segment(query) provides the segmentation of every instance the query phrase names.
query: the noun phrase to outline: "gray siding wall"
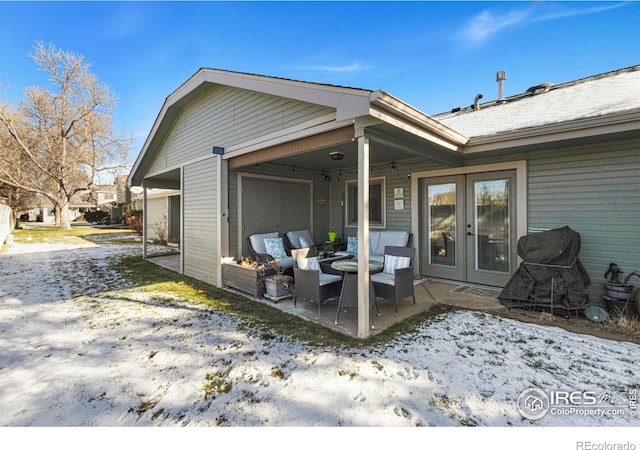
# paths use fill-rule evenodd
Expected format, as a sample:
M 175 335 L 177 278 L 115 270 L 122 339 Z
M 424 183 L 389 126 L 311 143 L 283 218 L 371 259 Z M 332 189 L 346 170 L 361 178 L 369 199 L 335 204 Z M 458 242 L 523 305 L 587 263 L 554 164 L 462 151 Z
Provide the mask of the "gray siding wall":
M 221 86 L 217 86 L 186 106 L 176 120 L 169 135 L 159 151 L 149 171 L 151 173 L 176 168 L 185 163 L 211 154 L 213 146 L 229 147 L 271 133 L 297 125 L 329 113 L 331 109 L 316 105 L 291 100 L 250 91 Z
M 212 158 L 184 167 L 184 173 L 182 197 L 183 217 L 183 238 L 181 251 L 184 255 L 184 274 L 211 284 L 215 286 L 220 257 L 217 245 L 218 192 L 217 185 L 218 158 Z
M 434 169 L 438 167 L 435 162 L 416 159 L 395 162 L 395 169 L 391 169 L 391 163 L 372 165 L 371 178 L 385 177 L 386 230 L 399 230 L 411 232 L 411 210 L 412 202 L 420 200 L 412 198 L 410 173 Z M 331 207 L 333 222 L 340 227 L 337 231 L 341 237 L 353 236 L 357 235 L 357 227 L 345 227 L 344 208 L 342 202 L 346 193 L 346 181 L 358 180 L 354 170 L 343 174 L 341 181 L 332 185 L 332 196 L 334 200 Z M 394 210 L 394 188 L 403 188 L 404 210 Z M 415 243 L 416 237 L 413 237 Z
M 167 231 L 168 221 L 168 197 L 158 197 L 154 198 L 148 198 L 147 203 L 147 225 L 148 229 L 147 232 L 149 238 L 159 238 L 158 231 Z M 164 239 L 168 238 L 165 234 Z
M 640 267 L 640 239 L 638 235 L 640 228 L 640 144 L 636 141 L 629 141 L 615 146 L 604 144 L 585 146 L 569 150 L 560 148 L 554 150 L 531 154 L 528 165 L 528 228 L 552 229 L 566 225 L 581 234 L 581 252 L 579 257 L 590 275 L 592 283 L 590 290 L 592 298 L 599 299 L 603 294 L 604 274 L 611 262 L 615 262 L 626 274 Z
M 308 179 L 312 180 L 313 237 L 315 242 L 323 242 L 328 238 L 330 209 L 329 192 L 330 183 L 324 180 L 321 172 L 297 167 L 293 173 L 291 167 L 271 164 L 261 164 L 258 168 L 254 166 L 242 168 L 238 171 L 230 171 L 229 176 L 229 253 L 236 258 L 245 257 L 250 255 L 242 255 L 238 247 L 238 219 L 239 215 L 238 204 L 238 172 L 249 173 L 278 177 L 284 180 L 288 178 Z

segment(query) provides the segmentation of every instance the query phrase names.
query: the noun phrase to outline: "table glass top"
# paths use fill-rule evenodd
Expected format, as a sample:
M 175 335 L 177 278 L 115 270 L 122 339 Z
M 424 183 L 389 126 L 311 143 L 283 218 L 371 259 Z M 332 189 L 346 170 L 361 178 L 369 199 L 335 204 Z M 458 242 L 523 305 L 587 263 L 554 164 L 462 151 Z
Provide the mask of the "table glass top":
M 358 260 L 350 260 L 341 260 L 333 262 L 330 266 L 334 269 L 347 272 L 358 272 Z M 375 261 L 369 261 L 369 270 L 371 271 L 375 270 L 379 270 L 383 268 L 383 264 Z

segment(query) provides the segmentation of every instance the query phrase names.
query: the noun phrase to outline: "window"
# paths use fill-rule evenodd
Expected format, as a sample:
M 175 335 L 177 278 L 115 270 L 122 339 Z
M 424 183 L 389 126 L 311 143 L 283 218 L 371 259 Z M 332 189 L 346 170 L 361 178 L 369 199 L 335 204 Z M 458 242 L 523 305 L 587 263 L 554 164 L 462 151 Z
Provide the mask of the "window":
M 385 177 L 370 179 L 369 202 L 369 213 L 370 227 L 375 228 L 385 228 Z M 358 184 L 355 180 L 346 182 L 346 225 L 350 227 L 357 227 L 358 211 Z

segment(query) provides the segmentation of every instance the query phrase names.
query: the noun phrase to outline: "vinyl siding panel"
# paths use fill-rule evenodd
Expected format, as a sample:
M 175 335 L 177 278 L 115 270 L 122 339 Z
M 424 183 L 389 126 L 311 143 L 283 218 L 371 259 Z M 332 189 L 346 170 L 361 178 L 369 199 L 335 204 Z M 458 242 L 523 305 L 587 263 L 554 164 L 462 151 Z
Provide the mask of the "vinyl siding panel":
M 217 210 L 218 202 L 217 182 L 218 170 L 218 158 L 212 158 L 184 167 L 183 193 L 182 197 L 184 234 L 183 232 L 182 250 L 184 254 L 184 274 L 211 284 L 216 285 L 217 272 L 219 269 L 219 252 L 217 246 L 217 222 L 218 214 Z
M 168 197 L 160 197 L 156 198 L 149 198 L 147 201 L 147 234 L 149 238 L 159 238 L 158 233 L 158 229 L 163 227 L 166 231 L 168 216 Z
M 635 140 L 615 145 L 585 146 L 568 150 L 564 149 L 532 154 L 528 164 L 528 228 L 551 229 L 567 225 L 581 234 L 581 249 L 580 258 L 592 280 L 590 291 L 592 298 L 599 298 L 603 293 L 604 274 L 611 262 L 615 262 L 626 274 L 640 267 L 640 240 L 637 235 L 640 224 L 640 144 Z
M 186 106 L 176 120 L 168 136 L 161 146 L 148 173 L 155 173 L 178 167 L 182 164 L 209 155 L 213 146 L 229 147 L 274 132 L 298 125 L 331 112 L 331 109 L 320 106 L 254 92 L 222 86 L 217 86 Z

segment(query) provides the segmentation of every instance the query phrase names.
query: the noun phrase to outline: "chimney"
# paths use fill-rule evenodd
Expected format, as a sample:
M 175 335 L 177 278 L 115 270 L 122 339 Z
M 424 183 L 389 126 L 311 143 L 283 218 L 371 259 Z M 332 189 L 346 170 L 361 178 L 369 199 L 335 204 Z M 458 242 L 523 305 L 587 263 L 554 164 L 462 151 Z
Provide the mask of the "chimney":
M 498 94 L 497 103 L 500 104 L 507 102 L 504 100 L 503 91 L 503 83 L 506 79 L 506 72 L 504 71 L 499 71 L 496 75 L 496 80 L 498 83 Z

